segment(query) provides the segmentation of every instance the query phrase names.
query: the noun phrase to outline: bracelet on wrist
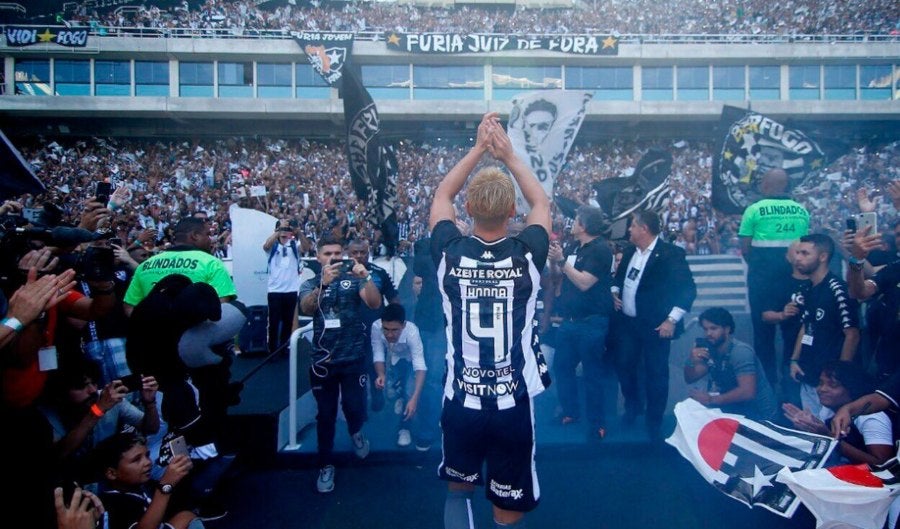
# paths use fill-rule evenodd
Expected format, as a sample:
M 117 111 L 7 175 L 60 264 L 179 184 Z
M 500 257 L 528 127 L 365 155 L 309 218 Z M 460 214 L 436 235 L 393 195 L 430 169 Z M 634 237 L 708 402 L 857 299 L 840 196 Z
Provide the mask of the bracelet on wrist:
M 102 417 L 105 413 L 105 411 L 101 409 L 97 403 L 95 403 L 90 406 L 90 411 L 94 416 L 98 418 Z
M 8 317 L 0 321 L 0 325 L 8 327 L 15 333 L 20 333 L 24 326 L 20 320 L 14 317 Z
M 792 359 L 794 358 L 790 359 L 790 363 L 793 364 L 799 364 L 799 363 L 798 359 Z
M 364 280 L 364 282 L 369 282 L 373 280 L 373 277 L 371 273 L 368 273 Z
M 852 265 L 862 265 L 866 262 L 866 258 L 865 257 L 861 259 L 857 258 L 853 255 L 850 255 L 848 259 L 849 263 Z

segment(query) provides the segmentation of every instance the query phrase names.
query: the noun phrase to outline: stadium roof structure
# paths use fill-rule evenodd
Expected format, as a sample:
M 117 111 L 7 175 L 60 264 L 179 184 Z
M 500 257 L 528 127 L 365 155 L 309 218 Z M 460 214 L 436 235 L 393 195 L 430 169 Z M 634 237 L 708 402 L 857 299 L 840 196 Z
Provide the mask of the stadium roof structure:
M 349 67 L 358 69 L 376 102 L 388 135 L 470 136 L 484 111 L 510 112 L 513 94 L 533 89 L 595 90 L 580 136 L 600 138 L 657 135 L 706 137 L 726 104 L 747 107 L 781 118 L 828 123 L 832 130 L 849 137 L 863 134 L 897 137 L 900 118 L 900 39 L 888 36 L 822 36 L 624 35 L 599 37 L 616 41 L 616 53 L 602 56 L 541 49 L 491 51 L 483 53 L 427 53 L 388 49 L 386 33 L 356 33 Z M 188 134 L 205 135 L 258 134 L 280 136 L 338 136 L 343 130 L 343 107 L 339 92 L 316 80 L 305 56 L 288 32 L 248 33 L 184 29 L 160 30 L 109 28 L 104 35 L 92 30 L 82 48 L 69 48 L 46 42 L 15 48 L 4 40 L 0 47 L 5 63 L 0 112 L 8 135 L 65 131 L 74 135 L 96 134 L 150 136 Z M 150 86 L 142 69 L 149 64 L 163 80 Z M 156 91 L 142 94 L 147 85 Z

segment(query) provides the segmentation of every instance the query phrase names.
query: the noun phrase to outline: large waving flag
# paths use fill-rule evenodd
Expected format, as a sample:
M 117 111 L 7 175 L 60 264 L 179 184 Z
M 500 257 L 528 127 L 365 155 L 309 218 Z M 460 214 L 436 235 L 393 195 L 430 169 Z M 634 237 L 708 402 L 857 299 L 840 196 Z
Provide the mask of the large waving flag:
M 45 192 L 45 187 L 33 172 L 30 165 L 23 157 L 2 131 L 0 131 L 0 199 L 16 197 L 24 193 L 39 194 Z
M 769 170 L 775 168 L 783 169 L 789 175 L 789 191 L 820 173 L 826 163 L 826 155 L 820 145 L 799 129 L 790 127 L 764 115 L 752 111 L 725 105 L 722 112 L 720 127 L 726 132 L 718 144 L 713 162 L 712 175 L 712 205 L 723 213 L 740 214 L 748 205 L 763 197 L 758 187 L 762 176 Z
M 349 32 L 304 32 L 294 32 L 294 38 L 306 55 L 310 63 L 320 76 L 331 86 L 340 88 L 340 82 L 345 65 L 351 62 L 351 58 L 354 34 Z
M 398 229 L 395 212 L 397 200 L 397 179 L 398 167 L 395 155 L 391 148 L 382 144 L 380 119 L 375 104 L 356 73 L 351 67 L 344 71 L 342 93 L 347 134 L 347 150 L 352 184 L 358 197 L 368 204 L 366 211 L 367 219 L 372 225 L 381 227 L 389 254 L 393 254 L 398 241 Z
M 836 466 L 824 469 L 812 469 L 793 472 L 785 468 L 778 473 L 777 480 L 787 485 L 816 517 L 818 529 L 835 528 L 881 529 L 884 525 L 890 507 L 900 493 L 900 461 L 895 457 L 880 466 L 872 467 L 864 464 Z
M 592 93 L 587 91 L 544 90 L 514 96 L 507 132 L 516 153 L 532 170 L 549 198 L 553 198 L 553 190 L 556 178 L 562 168 L 583 121 L 587 103 L 592 99 Z M 525 212 L 524 199 L 518 192 L 517 209 L 521 212 Z
M 796 494 L 785 484 L 774 479 L 782 467 L 794 470 L 820 468 L 836 446 L 836 439 L 780 427 L 770 423 L 759 423 L 738 415 L 726 414 L 714 409 L 709 409 L 691 398 L 676 404 L 677 430 L 665 441 L 674 447 L 690 462 L 706 481 L 725 494 L 752 507 L 759 506 L 788 518 L 793 515 L 800 501 Z
M 311 32 L 301 32 L 294 35 L 312 65 L 328 84 L 340 89 L 344 107 L 344 116 L 347 129 L 347 154 L 352 185 L 358 198 L 366 202 L 366 220 L 373 226 L 379 227 L 382 231 L 389 254 L 393 254 L 398 242 L 398 229 L 395 212 L 397 199 L 397 162 L 393 150 L 381 142 L 381 124 L 376 106 L 355 70 L 350 66 L 353 41 L 353 33 Z
M 673 161 L 671 153 L 660 149 L 650 149 L 639 161 L 632 175 L 627 177 L 607 178 L 593 184 L 597 201 L 605 216 L 608 228 L 607 236 L 611 239 L 627 238 L 627 225 L 630 215 L 635 211 L 644 209 L 660 213 L 668 203 L 670 191 L 669 178 Z

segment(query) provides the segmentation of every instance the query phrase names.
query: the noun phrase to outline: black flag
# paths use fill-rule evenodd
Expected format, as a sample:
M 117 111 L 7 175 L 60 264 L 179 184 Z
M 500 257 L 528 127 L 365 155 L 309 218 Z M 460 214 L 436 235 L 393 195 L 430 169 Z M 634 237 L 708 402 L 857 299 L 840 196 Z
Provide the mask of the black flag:
M 2 131 L 0 131 L 0 139 L 2 143 L 0 147 L 0 198 L 7 197 L 15 197 L 25 193 L 38 194 L 42 193 L 47 189 L 35 175 L 29 165 L 22 157 L 18 150 L 11 143 Z
M 300 32 L 293 35 L 313 66 L 329 85 L 339 88 L 344 105 L 344 116 L 347 127 L 347 154 L 352 185 L 358 198 L 366 203 L 366 219 L 372 226 L 380 227 L 389 256 L 394 254 L 399 237 L 395 211 L 397 199 L 397 164 L 393 149 L 381 144 L 381 128 L 380 119 L 374 102 L 351 64 L 353 33 L 313 32 Z
M 568 198 L 561 195 L 556 195 L 553 200 L 562 215 L 567 218 L 574 219 L 577 215 L 577 210 L 582 205 L 574 200 Z
M 366 216 L 373 226 L 380 226 L 389 255 L 393 255 L 398 241 L 398 230 L 395 211 L 397 199 L 397 162 L 393 150 L 381 142 L 381 125 L 376 105 L 353 68 L 345 68 L 342 79 L 342 92 L 345 120 L 347 127 L 347 152 L 352 185 L 359 198 L 367 203 Z
M 724 106 L 720 124 L 721 139 L 715 151 L 712 170 L 712 205 L 719 211 L 729 214 L 741 214 L 748 205 L 763 197 L 758 187 L 762 176 L 769 170 L 775 168 L 783 169 L 789 176 L 788 192 L 819 175 L 826 163 L 826 155 L 820 145 L 799 129 L 785 125 L 759 113 L 735 107 Z
M 345 65 L 350 64 L 354 37 L 354 33 L 344 32 L 339 33 L 333 32 L 304 32 L 294 33 L 294 38 L 306 55 L 311 65 L 330 86 L 339 87 Z
M 632 175 L 628 177 L 609 178 L 596 182 L 593 186 L 596 193 L 596 199 L 604 214 L 609 230 L 608 235 L 610 239 L 625 238 L 628 219 L 635 210 L 650 210 L 659 213 L 667 203 L 670 190 L 668 179 L 672 165 L 672 156 L 667 150 L 651 149 L 639 161 Z

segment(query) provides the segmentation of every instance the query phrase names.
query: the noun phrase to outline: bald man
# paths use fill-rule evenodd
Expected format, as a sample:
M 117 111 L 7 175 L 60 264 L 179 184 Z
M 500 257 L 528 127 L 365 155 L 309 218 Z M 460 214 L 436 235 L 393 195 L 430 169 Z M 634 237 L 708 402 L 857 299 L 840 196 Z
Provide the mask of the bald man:
M 791 199 L 788 193 L 788 176 L 783 169 L 771 169 L 762 178 L 759 188 L 764 198 L 748 206 L 743 214 L 739 232 L 743 257 L 748 266 L 748 290 L 754 337 L 754 348 L 765 369 L 767 377 L 775 384 L 779 379 L 775 359 L 775 326 L 764 321 L 762 314 L 768 308 L 767 298 L 778 294 L 773 291 L 774 286 L 784 284 L 791 275 L 791 267 L 786 258 L 787 250 L 793 242 L 809 233 L 809 214 L 804 206 Z

